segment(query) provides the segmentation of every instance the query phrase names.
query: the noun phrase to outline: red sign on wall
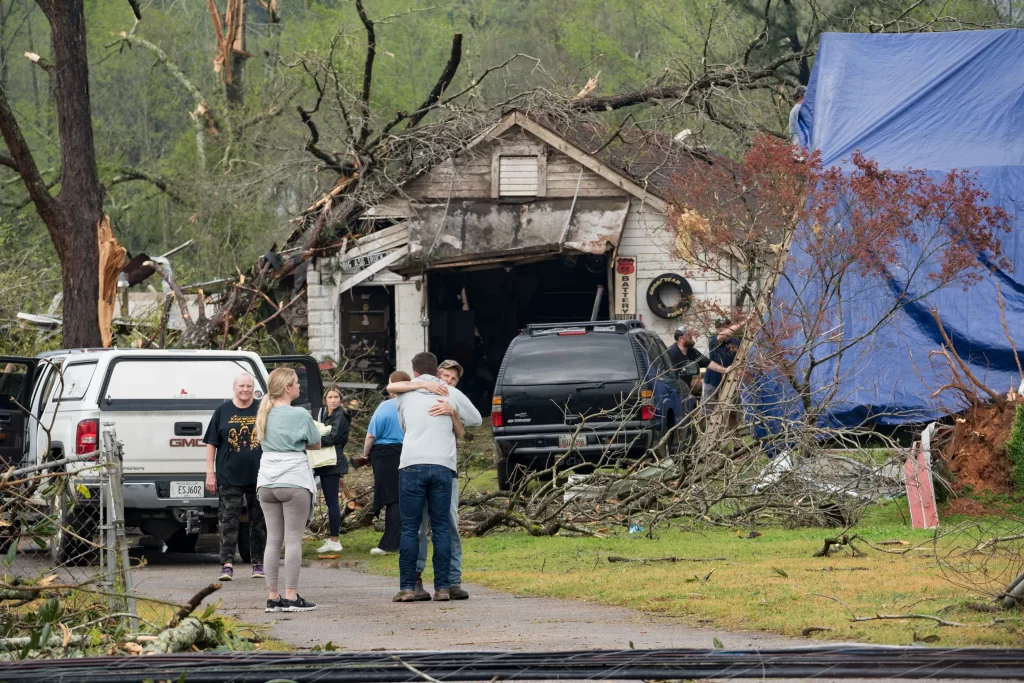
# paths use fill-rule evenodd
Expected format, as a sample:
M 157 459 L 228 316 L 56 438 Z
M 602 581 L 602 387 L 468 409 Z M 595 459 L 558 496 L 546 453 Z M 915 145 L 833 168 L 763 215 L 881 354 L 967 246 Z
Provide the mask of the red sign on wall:
M 632 318 L 636 312 L 636 257 L 617 257 L 615 261 L 615 275 L 614 279 L 615 287 L 613 302 L 614 314 L 617 319 Z

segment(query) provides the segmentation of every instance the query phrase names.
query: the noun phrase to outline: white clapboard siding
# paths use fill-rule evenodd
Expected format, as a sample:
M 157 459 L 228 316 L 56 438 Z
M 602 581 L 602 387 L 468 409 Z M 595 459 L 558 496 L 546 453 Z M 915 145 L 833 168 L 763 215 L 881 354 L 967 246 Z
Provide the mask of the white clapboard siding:
M 537 196 L 539 173 L 538 158 L 534 156 L 501 156 L 499 171 L 499 196 Z
M 681 323 L 690 322 L 685 314 L 682 319 L 663 319 L 656 316 L 647 305 L 646 298 L 647 288 L 655 278 L 664 273 L 676 273 L 684 276 L 690 283 L 695 299 L 717 304 L 725 308 L 733 305 L 735 294 L 733 283 L 717 274 L 706 271 L 695 265 L 675 258 L 675 235 L 669 227 L 665 216 L 640 200 L 632 199 L 617 251 L 617 256 L 633 256 L 637 258 L 636 285 L 636 310 L 648 328 L 658 334 L 667 343 L 671 343 L 673 330 Z

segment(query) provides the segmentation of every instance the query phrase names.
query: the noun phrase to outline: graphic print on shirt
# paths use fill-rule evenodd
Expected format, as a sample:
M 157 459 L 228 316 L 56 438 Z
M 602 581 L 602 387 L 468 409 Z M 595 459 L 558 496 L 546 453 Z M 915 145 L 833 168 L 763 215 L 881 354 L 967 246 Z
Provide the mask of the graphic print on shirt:
M 255 433 L 256 415 L 233 415 L 228 418 L 227 442 L 229 446 L 228 453 L 235 453 L 254 450 L 260 446 L 259 440 Z

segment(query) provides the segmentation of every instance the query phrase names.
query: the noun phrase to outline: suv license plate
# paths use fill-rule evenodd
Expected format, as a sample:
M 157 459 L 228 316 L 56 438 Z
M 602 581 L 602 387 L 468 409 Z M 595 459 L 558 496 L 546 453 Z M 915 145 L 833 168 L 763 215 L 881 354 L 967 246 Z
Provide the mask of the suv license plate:
M 204 486 L 203 482 L 184 482 L 172 481 L 170 484 L 170 498 L 199 498 L 204 497 Z
M 564 448 L 583 447 L 587 445 L 586 439 L 586 435 L 559 435 L 558 440 L 559 448 Z

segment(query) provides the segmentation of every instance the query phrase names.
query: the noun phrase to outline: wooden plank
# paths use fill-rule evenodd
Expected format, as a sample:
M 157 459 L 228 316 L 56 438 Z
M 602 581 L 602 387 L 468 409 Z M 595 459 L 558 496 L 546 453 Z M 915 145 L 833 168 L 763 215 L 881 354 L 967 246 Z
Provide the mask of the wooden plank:
M 386 236 L 382 236 L 377 239 L 361 244 L 357 242 L 357 246 L 342 255 L 342 259 L 349 259 L 397 247 L 408 243 L 409 239 L 409 232 L 407 226 L 403 226 L 404 230 L 397 233 L 390 234 Z
M 375 262 L 362 271 L 351 276 L 340 283 L 338 290 L 339 294 L 343 293 L 362 282 L 368 279 L 378 272 L 382 271 L 406 256 L 410 253 L 410 247 L 406 245 L 383 258 Z
M 547 158 L 546 149 L 542 148 L 537 157 L 537 186 L 536 191 L 537 197 L 545 197 L 547 194 L 546 190 L 547 186 Z

